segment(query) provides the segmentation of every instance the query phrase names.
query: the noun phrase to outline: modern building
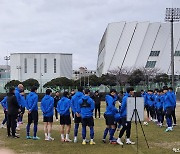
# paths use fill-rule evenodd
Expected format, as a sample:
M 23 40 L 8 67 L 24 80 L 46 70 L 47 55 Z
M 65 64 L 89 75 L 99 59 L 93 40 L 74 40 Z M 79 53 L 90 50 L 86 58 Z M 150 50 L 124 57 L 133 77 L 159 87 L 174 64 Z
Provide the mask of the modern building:
M 33 78 L 37 80 L 43 85 L 44 84 L 52 79 L 59 77 L 66 77 L 70 79 L 72 78 L 72 54 L 60 53 L 12 53 L 10 56 L 11 76 L 11 80 L 15 80 L 24 81 L 30 78 Z
M 80 67 L 79 70 L 73 70 L 73 80 L 77 80 L 83 77 L 87 77 L 92 75 L 96 75 L 96 70 L 88 70 L 88 69 L 84 67 Z
M 155 68 L 159 69 L 163 73 L 171 74 L 171 69 L 170 65 L 171 61 L 171 38 L 170 23 L 164 23 L 156 22 L 158 23 L 142 22 L 127 22 L 121 21 L 123 22 L 111 23 L 109 24 L 106 29 L 100 43 L 99 48 L 97 66 L 97 74 L 100 76 L 107 73 L 108 71 L 117 69 L 118 68 L 127 68 L 131 69 L 138 68 Z M 174 27 L 174 46 L 175 74 L 180 75 L 180 24 L 175 22 Z

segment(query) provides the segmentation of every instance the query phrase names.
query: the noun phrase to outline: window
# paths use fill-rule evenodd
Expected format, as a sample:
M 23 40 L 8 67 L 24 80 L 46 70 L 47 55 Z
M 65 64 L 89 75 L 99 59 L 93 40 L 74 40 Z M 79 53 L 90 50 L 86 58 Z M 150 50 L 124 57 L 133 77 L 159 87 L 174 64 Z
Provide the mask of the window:
M 24 61 L 24 73 L 27 73 L 27 58 L 25 58 Z
M 54 59 L 54 73 L 56 73 L 56 59 Z
M 44 59 L 44 73 L 47 73 L 47 59 Z
M 34 62 L 34 73 L 37 73 L 37 59 L 35 57 Z
M 145 68 L 154 68 L 156 64 L 156 61 L 147 61 Z
M 160 52 L 161 51 L 151 51 L 150 56 L 159 56 Z
M 173 56 L 180 56 L 180 51 L 175 51 L 175 55 Z

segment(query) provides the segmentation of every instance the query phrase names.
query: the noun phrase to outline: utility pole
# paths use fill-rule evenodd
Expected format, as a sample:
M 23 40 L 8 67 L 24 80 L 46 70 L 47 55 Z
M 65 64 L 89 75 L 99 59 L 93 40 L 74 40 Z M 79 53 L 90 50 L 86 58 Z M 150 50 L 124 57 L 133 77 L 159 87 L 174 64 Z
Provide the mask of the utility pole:
M 174 28 L 173 26 L 174 24 L 172 23 L 177 22 L 179 22 L 180 18 L 180 8 L 166 8 L 166 15 L 165 20 L 166 22 L 170 22 L 171 26 L 171 72 L 172 80 L 172 84 L 171 84 L 173 88 L 175 88 L 174 79 L 174 34 L 173 36 L 174 32 Z

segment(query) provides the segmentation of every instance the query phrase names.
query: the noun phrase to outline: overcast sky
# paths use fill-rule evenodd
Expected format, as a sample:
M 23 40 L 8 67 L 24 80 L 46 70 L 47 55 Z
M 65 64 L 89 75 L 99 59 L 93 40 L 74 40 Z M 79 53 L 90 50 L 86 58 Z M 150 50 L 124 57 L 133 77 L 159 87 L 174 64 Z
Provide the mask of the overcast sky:
M 73 68 L 77 69 L 81 66 L 85 66 L 89 69 L 96 69 L 98 49 L 98 46 L 104 32 L 108 24 L 112 22 L 127 21 L 148 21 L 155 22 L 164 21 L 165 11 L 165 7 L 172 7 L 172 2 L 174 7 L 180 7 L 180 0 L 108 0 L 0 0 L 0 64 L 5 64 L 4 56 L 8 55 L 15 52 L 54 52 L 73 53 Z

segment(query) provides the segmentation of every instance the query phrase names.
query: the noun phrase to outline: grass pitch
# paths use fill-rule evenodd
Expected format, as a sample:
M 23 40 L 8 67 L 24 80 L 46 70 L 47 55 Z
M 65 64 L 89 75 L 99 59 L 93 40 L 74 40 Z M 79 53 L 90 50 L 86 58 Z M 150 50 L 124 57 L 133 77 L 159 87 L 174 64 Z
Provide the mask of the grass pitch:
M 32 153 L 47 154 L 51 153 L 78 154 L 115 154 L 120 153 L 129 154 L 133 154 L 137 152 L 136 148 L 137 148 L 135 124 L 132 122 L 131 138 L 136 144 L 134 145 L 126 145 L 122 146 L 109 144 L 108 142 L 105 144 L 101 141 L 103 133 L 105 126 L 105 121 L 102 113 L 101 119 L 95 119 L 95 139 L 96 145 L 82 145 L 81 132 L 81 126 L 78 135 L 78 143 L 63 143 L 60 141 L 59 122 L 54 122 L 53 125 L 52 137 L 56 139 L 53 141 L 45 141 L 44 138 L 43 125 L 41 112 L 39 109 L 39 120 L 38 131 L 37 135 L 42 139 L 37 141 L 31 140 L 26 140 L 26 133 L 25 129 L 27 121 L 27 112 L 25 113 L 24 118 L 24 123 L 21 127 L 20 134 L 20 139 L 15 139 L 7 138 L 6 133 L 6 129 L 0 129 L 0 153 L 5 153 L 5 149 L 10 150 L 9 153 Z M 162 154 L 160 153 L 167 154 L 174 153 L 172 148 L 180 148 L 180 125 L 176 126 L 173 131 L 168 133 L 164 132 L 165 127 L 159 128 L 154 122 L 150 122 L 148 126 L 143 126 L 150 148 L 148 149 L 143 135 L 139 123 L 138 126 L 138 140 L 139 149 L 138 153 L 143 154 L 141 153 L 150 154 Z M 177 123 L 180 124 L 180 105 L 177 105 L 176 113 L 177 117 Z M 0 110 L 0 120 L 3 120 L 4 115 L 1 107 Z M 72 125 L 71 131 L 70 138 L 73 139 L 73 120 Z M 105 108 L 105 103 L 102 102 L 102 106 L 101 111 L 104 112 Z M 89 138 L 89 131 L 87 127 L 87 138 Z M 115 137 L 118 137 L 119 132 L 116 132 Z M 30 129 L 32 130 L 33 124 Z M 107 140 L 108 141 L 108 137 Z

